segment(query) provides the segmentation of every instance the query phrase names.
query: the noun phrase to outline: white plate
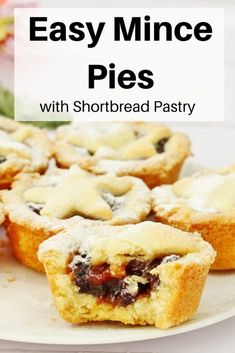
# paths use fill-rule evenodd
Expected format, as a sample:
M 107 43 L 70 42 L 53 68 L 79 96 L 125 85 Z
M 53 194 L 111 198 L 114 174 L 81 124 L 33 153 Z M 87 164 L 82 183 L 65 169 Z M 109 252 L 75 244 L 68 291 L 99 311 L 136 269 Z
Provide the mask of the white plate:
M 72 326 L 64 322 L 59 316 L 54 306 L 45 276 L 36 273 L 20 265 L 12 256 L 9 250 L 0 249 L 0 320 L 0 339 L 34 343 L 83 345 L 90 344 L 116 343 L 152 339 L 187 332 L 207 326 L 231 317 L 235 315 L 235 271 L 229 272 L 211 273 L 208 278 L 199 309 L 192 319 L 180 326 L 163 331 L 153 327 L 133 327 L 109 323 L 103 324 L 99 323 L 79 326 L 79 327 Z M 219 129 L 212 126 L 208 128 L 184 127 L 185 132 L 190 134 L 193 141 L 194 151 L 199 162 L 195 163 L 194 158 L 190 159 L 183 169 L 183 174 L 187 175 L 202 168 L 201 164 L 213 167 L 223 167 L 235 161 L 230 150 L 234 150 L 234 129 Z M 12 282 L 8 282 L 12 277 L 16 279 Z M 210 137 L 210 142 L 208 145 L 208 137 Z
M 198 312 L 191 320 L 180 326 L 166 330 L 162 330 L 152 327 L 136 327 L 126 326 L 119 324 L 95 324 L 83 325 L 78 327 L 72 326 L 64 322 L 59 316 L 53 304 L 52 298 L 44 275 L 38 274 L 22 266 L 14 259 L 8 246 L 6 248 L 1 249 L 0 294 L 0 339 L 24 342 L 54 344 L 96 344 L 126 342 L 156 338 L 182 333 L 204 327 L 231 317 L 235 314 L 235 272 L 212 273 L 209 276 Z

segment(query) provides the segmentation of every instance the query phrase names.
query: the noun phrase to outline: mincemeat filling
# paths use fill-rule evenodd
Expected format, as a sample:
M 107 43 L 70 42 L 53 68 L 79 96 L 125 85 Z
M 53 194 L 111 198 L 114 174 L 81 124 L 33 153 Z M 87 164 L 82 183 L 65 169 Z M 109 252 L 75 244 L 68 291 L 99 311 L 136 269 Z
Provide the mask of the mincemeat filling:
M 151 271 L 163 262 L 165 263 L 178 260 L 181 256 L 174 255 L 158 258 L 150 262 L 147 262 L 135 259 L 128 262 L 113 273 L 110 269 L 110 265 L 106 263 L 96 266 L 92 266 L 87 255 L 77 255 L 76 260 L 71 263 L 68 268 L 72 275 L 75 285 L 79 287 L 79 293 L 83 293 L 90 294 L 96 297 L 99 301 L 111 303 L 111 304 L 125 307 L 132 303 L 141 297 L 146 297 L 150 296 L 152 290 L 157 290 L 160 284 L 159 276 L 151 274 Z

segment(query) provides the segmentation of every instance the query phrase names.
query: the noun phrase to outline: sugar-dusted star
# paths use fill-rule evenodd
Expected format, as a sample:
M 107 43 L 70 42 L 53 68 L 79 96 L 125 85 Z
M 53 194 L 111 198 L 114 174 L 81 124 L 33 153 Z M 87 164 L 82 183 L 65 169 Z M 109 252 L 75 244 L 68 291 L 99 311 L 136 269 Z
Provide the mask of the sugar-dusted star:
M 110 193 L 116 196 L 120 196 L 128 192 L 132 186 L 132 182 L 124 177 L 108 176 L 109 175 L 100 176 L 94 176 L 76 167 L 77 168 L 71 168 L 67 174 L 61 178 L 56 186 L 35 186 L 25 191 L 24 196 L 25 201 L 37 203 L 44 205 L 40 213 L 43 216 L 55 217 L 63 219 L 75 215 L 80 215 L 94 219 L 108 220 L 112 219 L 112 210 L 108 203 L 102 198 L 102 193 Z

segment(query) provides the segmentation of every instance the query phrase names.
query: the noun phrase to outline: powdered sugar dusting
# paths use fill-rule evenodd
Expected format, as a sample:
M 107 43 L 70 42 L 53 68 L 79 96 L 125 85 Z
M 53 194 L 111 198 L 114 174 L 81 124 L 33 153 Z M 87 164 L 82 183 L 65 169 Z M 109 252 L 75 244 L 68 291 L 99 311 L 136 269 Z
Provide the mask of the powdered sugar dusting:
M 99 161 L 96 166 L 97 170 L 99 170 L 104 171 L 108 173 L 115 174 L 119 171 L 123 170 L 121 169 L 131 168 L 135 166 L 137 161 L 125 161 L 113 160 L 103 159 Z
M 198 176 L 182 179 L 173 185 L 174 186 L 169 185 L 157 187 L 153 190 L 153 196 L 155 205 L 157 209 L 163 209 L 168 212 L 184 205 L 188 206 L 197 211 L 204 211 L 212 213 L 221 211 L 226 207 L 226 203 L 230 205 L 235 204 L 235 191 L 234 187 L 235 183 L 235 173 L 231 173 L 227 175 L 215 174 L 196 175 Z M 225 188 L 224 192 L 221 191 Z
M 162 264 L 170 263 L 176 261 L 180 259 L 180 256 L 178 255 L 173 254 L 165 257 L 164 257 L 161 263 Z
M 72 262 L 69 265 L 69 267 L 73 270 L 75 267 L 76 269 L 76 265 L 79 261 L 79 263 L 89 263 L 89 257 L 87 256 L 83 256 L 79 254 L 80 255 L 75 255 L 73 258 Z
M 180 260 L 181 264 L 190 262 L 205 263 L 212 262 L 214 258 L 215 253 L 211 246 L 206 242 L 197 234 L 193 235 L 189 233 L 174 229 L 169 226 L 153 222 L 143 222 L 135 225 L 128 225 L 112 227 L 108 225 L 90 226 L 86 223 L 82 224 L 77 224 L 69 228 L 58 235 L 52 237 L 41 244 L 39 251 L 39 256 L 43 256 L 43 253 L 52 250 L 68 256 L 72 253 L 86 254 L 91 257 L 91 262 L 94 255 L 97 262 L 100 257 L 103 262 L 105 258 L 109 263 L 117 263 L 126 256 L 136 258 L 139 254 L 143 260 L 144 253 L 146 256 L 146 260 L 151 259 L 166 253 L 165 259 L 162 265 L 172 265 L 170 263 L 180 259 L 174 253 L 174 247 L 177 254 L 181 255 Z M 126 254 L 127 248 L 123 245 L 126 243 L 134 251 Z M 183 239 L 179 247 L 178 240 Z
M 15 141 L 10 135 L 5 132 L 0 130 L 0 150 L 17 151 L 27 156 L 30 156 L 31 154 L 31 153 L 30 149 L 23 144 L 23 143 Z

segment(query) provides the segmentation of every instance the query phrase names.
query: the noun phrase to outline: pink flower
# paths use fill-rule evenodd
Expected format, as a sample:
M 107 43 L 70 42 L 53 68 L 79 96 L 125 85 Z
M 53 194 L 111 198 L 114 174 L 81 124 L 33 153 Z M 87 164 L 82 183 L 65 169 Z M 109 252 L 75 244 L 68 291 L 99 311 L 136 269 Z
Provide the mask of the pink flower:
M 14 25 L 13 27 L 14 21 L 14 8 L 17 7 L 36 7 L 36 1 L 31 1 L 25 0 L 21 1 L 7 0 L 0 0 L 0 56 L 4 56 L 3 55 L 7 58 L 11 60 L 13 59 L 14 51 L 13 52 L 14 44 L 14 31 L 13 33 Z
M 17 8 L 32 7 L 36 7 L 36 1 L 28 0 L 16 1 L 18 0 L 0 0 L 0 18 L 2 17 L 9 16 L 13 16 L 14 12 L 14 8 L 19 7 Z

